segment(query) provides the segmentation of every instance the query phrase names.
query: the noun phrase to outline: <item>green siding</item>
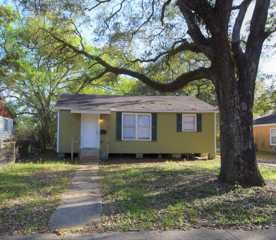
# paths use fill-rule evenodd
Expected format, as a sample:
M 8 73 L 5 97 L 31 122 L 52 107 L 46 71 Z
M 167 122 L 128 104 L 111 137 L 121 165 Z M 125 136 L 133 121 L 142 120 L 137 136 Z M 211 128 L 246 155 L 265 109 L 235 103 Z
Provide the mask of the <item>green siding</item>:
M 105 159 L 108 157 L 109 149 L 109 132 L 110 116 L 107 114 L 102 114 L 101 113 L 100 118 L 102 121 L 100 124 L 100 128 L 104 133 L 105 134 L 101 134 L 100 145 L 100 150 L 101 156 L 104 160 Z
M 73 140 L 74 142 L 74 152 L 79 152 L 80 147 L 80 128 L 81 114 L 76 114 L 72 113 L 69 111 L 63 111 L 63 110 L 59 112 L 59 123 L 60 121 L 59 128 L 60 128 L 59 135 L 59 152 L 64 153 L 70 153 L 71 151 L 71 144 Z
M 215 142 L 214 113 L 202 113 L 202 132 L 177 132 L 176 129 L 176 113 L 157 113 L 157 140 L 152 142 L 142 141 L 121 141 L 117 140 L 116 123 L 116 113 L 113 112 L 109 115 L 101 115 L 102 122 L 101 125 L 101 129 L 106 129 L 106 134 L 101 135 L 101 151 L 109 153 L 176 153 L 208 153 L 215 154 Z M 68 111 L 60 111 L 60 152 L 71 152 L 71 143 L 72 137 L 75 141 L 75 152 L 79 152 L 80 136 L 80 114 L 73 114 Z
M 110 116 L 109 143 L 109 153 L 210 153 L 215 154 L 215 131 L 214 127 L 215 123 L 214 119 L 215 113 L 202 113 L 202 132 L 177 132 L 176 121 L 177 113 L 157 113 L 158 120 L 157 129 L 158 136 L 157 137 L 157 141 L 152 142 L 142 141 L 117 141 L 116 136 L 116 115 L 113 111 Z

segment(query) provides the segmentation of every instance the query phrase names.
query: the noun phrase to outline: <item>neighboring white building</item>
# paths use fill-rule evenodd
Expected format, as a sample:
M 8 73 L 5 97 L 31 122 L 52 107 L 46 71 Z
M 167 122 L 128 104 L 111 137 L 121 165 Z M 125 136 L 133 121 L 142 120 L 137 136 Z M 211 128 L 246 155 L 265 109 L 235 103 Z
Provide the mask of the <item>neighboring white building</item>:
M 2 140 L 11 139 L 9 138 L 13 137 L 14 131 L 14 120 L 13 120 L 11 112 L 10 112 L 5 103 L 3 98 L 0 95 L 0 138 L 1 142 Z
M 13 119 L 6 117 L 0 116 L 0 140 L 5 140 L 11 138 L 13 135 Z

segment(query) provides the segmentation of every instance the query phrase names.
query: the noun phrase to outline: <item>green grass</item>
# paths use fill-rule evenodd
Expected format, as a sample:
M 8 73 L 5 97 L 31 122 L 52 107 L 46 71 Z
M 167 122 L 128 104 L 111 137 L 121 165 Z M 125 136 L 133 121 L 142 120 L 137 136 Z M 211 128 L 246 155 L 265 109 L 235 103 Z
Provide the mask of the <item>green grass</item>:
M 46 162 L 44 163 L 37 163 L 13 164 L 0 168 L 0 234 L 16 233 L 23 234 L 37 232 L 44 232 L 48 231 L 47 225 L 50 216 L 58 204 L 60 199 L 60 195 L 67 187 L 70 182 L 70 175 L 75 167 L 71 165 L 59 162 Z
M 220 184 L 215 180 L 219 169 L 219 160 L 212 161 L 179 161 L 136 163 L 114 163 L 102 165 L 100 171 L 103 176 L 102 182 L 104 198 L 104 213 L 100 224 L 91 226 L 94 230 L 101 231 L 159 230 L 176 229 L 187 229 L 197 227 L 226 228 L 251 228 L 275 224 L 276 208 L 276 190 L 274 187 L 276 179 L 276 168 L 266 167 L 261 167 L 262 174 L 269 183 L 266 187 L 244 188 L 237 186 L 228 186 Z

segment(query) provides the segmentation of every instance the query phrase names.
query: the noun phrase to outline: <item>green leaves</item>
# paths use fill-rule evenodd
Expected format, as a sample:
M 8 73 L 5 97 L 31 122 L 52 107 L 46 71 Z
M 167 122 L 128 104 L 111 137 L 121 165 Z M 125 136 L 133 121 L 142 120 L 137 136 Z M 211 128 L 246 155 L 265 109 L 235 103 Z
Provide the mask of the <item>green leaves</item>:
M 260 81 L 259 79 L 256 83 L 255 97 L 254 110 L 254 114 L 257 116 L 261 116 L 271 112 L 276 111 L 276 92 L 274 89 L 275 80 L 275 76 L 268 76 L 264 74 L 260 76 Z M 271 81 L 271 85 L 267 84 Z
M 12 9 L 12 8 L 8 6 L 0 5 L 0 26 L 6 26 L 17 19 L 19 15 L 18 14 L 17 12 Z
M 42 151 L 49 145 L 52 146 L 54 139 L 56 126 L 54 107 L 58 95 L 67 92 L 77 92 L 81 89 L 91 88 L 91 79 L 103 70 L 98 65 L 91 69 L 92 62 L 64 47 L 59 43 L 53 40 L 50 33 L 53 32 L 69 42 L 77 46 L 83 45 L 90 51 L 96 51 L 98 50 L 81 41 L 74 33 L 75 29 L 71 20 L 64 20 L 62 21 L 53 14 L 48 13 L 44 16 L 20 16 L 13 10 L 0 6 L 0 12 L 5 10 L 5 16 L 2 12 L 3 18 L 8 24 L 0 26 L 1 35 L 0 76 L 2 81 L 0 86 L 5 90 L 5 94 L 12 103 L 18 116 L 26 116 L 17 118 L 19 122 L 27 122 L 29 118 L 33 124 L 29 125 L 34 130 L 30 132 L 40 141 Z M 116 78 L 111 74 L 104 75 L 102 80 L 109 81 Z M 23 133 L 18 132 L 18 136 L 24 138 L 24 132 L 22 127 L 17 129 Z M 96 80 L 93 84 L 99 84 Z M 11 17 L 7 16 L 17 16 L 17 18 Z M 23 126 L 18 123 L 18 126 Z

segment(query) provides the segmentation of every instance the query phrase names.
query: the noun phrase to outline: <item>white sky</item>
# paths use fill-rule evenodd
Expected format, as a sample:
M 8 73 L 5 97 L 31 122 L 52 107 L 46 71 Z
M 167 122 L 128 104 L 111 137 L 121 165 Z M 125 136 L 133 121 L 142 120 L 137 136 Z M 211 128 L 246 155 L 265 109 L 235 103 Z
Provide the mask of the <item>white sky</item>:
M 268 74 L 276 74 L 276 55 L 274 54 L 273 56 L 268 58 L 269 59 L 263 59 L 263 58 L 261 59 L 260 68 L 261 71 Z
M 267 74 L 276 74 L 276 49 L 273 49 L 269 55 L 270 56 L 262 56 L 260 63 L 260 71 Z M 247 12 L 246 17 L 244 23 L 248 22 L 251 17 L 254 7 L 254 2 L 249 8 Z M 0 4 L 12 4 L 12 1 L 10 0 L 0 0 Z M 276 34 L 274 34 L 273 41 L 276 42 Z M 267 54 L 267 50 L 264 49 L 263 52 Z M 244 26 L 242 31 L 246 30 L 245 29 L 245 26 Z M 272 2 L 276 1 L 276 0 L 271 0 Z M 86 35 L 85 32 L 84 34 Z

